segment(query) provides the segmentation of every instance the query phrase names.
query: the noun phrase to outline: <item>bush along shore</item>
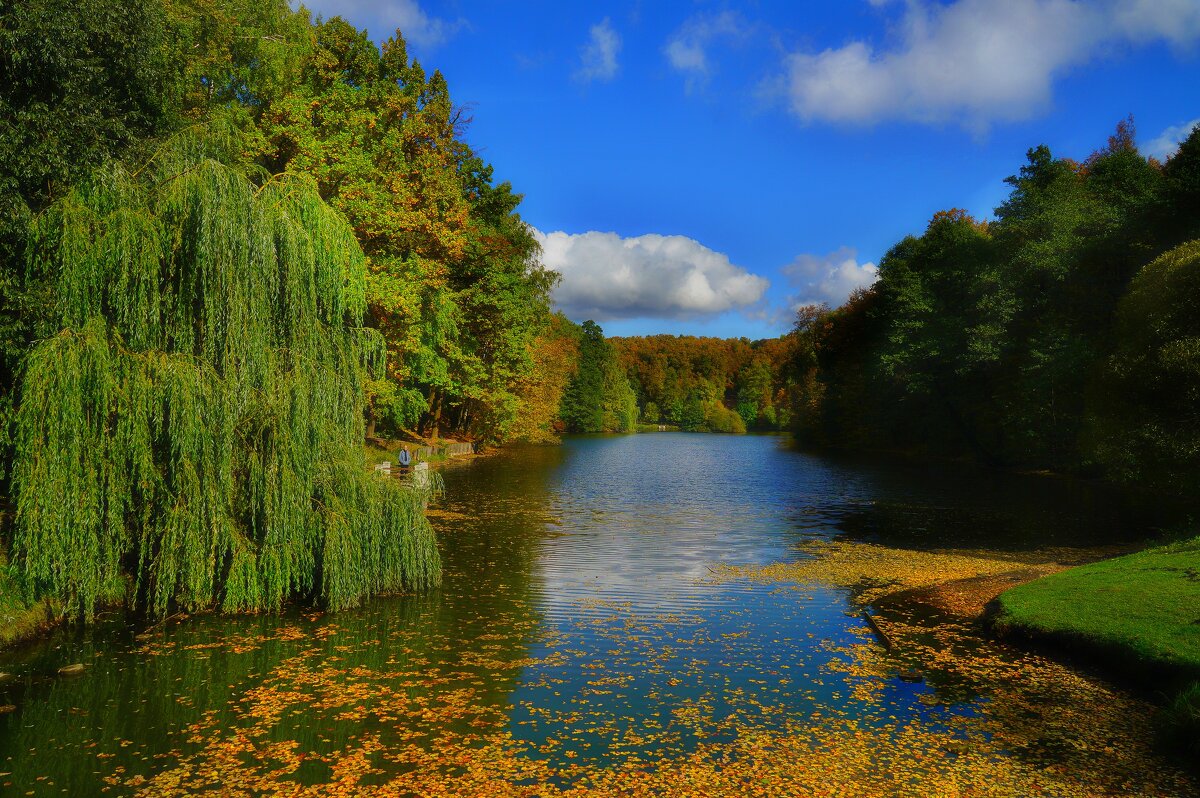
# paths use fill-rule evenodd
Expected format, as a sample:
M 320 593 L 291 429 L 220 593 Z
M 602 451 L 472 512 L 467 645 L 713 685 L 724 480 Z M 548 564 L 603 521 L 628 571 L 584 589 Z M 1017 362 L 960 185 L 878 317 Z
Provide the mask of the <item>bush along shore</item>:
M 1047 644 L 1064 651 L 1078 653 L 1134 681 L 1146 691 L 1159 694 L 1165 701 L 1161 729 L 1165 743 L 1196 762 L 1200 753 L 1200 537 L 1053 573 L 1006 591 L 995 600 L 989 623 L 999 634 Z

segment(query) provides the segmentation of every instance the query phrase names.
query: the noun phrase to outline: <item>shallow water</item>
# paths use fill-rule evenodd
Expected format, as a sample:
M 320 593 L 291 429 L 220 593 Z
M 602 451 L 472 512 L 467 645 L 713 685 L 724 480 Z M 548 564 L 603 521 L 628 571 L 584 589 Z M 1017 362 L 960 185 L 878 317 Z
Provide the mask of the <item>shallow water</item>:
M 985 747 L 988 760 L 1054 767 L 1056 738 L 1040 726 L 1016 741 L 996 732 L 1008 719 L 1005 697 L 991 694 L 986 680 L 930 666 L 920 685 L 895 678 L 902 662 L 877 651 L 846 589 L 713 579 L 716 564 L 755 565 L 796 559 L 804 542 L 838 537 L 915 548 L 985 546 L 1014 552 L 1044 546 L 1093 545 L 1137 538 L 1178 519 L 1161 508 L 1151 512 L 1083 482 L 861 458 L 830 458 L 793 451 L 780 436 L 649 435 L 570 439 L 562 447 L 522 448 L 447 466 L 447 497 L 435 508 L 446 568 L 443 588 L 427 595 L 382 598 L 355 612 L 174 620 L 146 630 L 115 614 L 91 630 L 67 630 L 35 646 L 0 655 L 0 669 L 17 677 L 0 687 L 0 703 L 17 706 L 0 720 L 0 783 L 17 794 L 66 795 L 261 791 L 337 785 L 349 794 L 423 777 L 465 778 L 474 769 L 562 787 L 603 782 L 594 773 L 688 757 L 746 736 L 845 722 L 878 740 L 911 728 Z M 1108 744 L 1141 749 L 1148 726 L 1149 708 L 1090 676 L 1064 695 L 1056 685 L 1073 680 L 1047 664 L 988 649 L 985 657 L 1037 672 L 1049 687 L 1021 693 L 1022 717 L 1087 696 L 1111 704 L 1118 695 L 1126 718 L 1105 732 Z M 1136 768 L 1098 750 L 1090 760 L 1075 746 L 1058 761 L 1102 769 Z M 961 658 L 990 645 L 967 631 L 954 639 Z M 86 662 L 82 678 L 57 678 L 58 666 Z

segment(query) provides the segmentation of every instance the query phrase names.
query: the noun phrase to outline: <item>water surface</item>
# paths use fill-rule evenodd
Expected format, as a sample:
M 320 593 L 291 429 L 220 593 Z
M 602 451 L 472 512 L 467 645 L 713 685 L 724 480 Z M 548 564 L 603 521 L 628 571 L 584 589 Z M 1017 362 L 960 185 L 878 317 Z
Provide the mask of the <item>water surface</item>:
M 598 771 L 677 759 L 736 742 L 749 732 L 770 734 L 845 722 L 877 741 L 916 729 L 989 747 L 987 757 L 1039 767 L 1061 766 L 1135 769 L 1098 749 L 1094 755 L 1056 749 L 1065 733 L 1049 715 L 1012 737 L 1013 717 L 1040 717 L 1041 707 L 1127 700 L 1106 741 L 1140 751 L 1151 709 L 1092 676 L 1066 675 L 1039 660 L 1015 660 L 964 632 L 954 639 L 960 654 L 1028 669 L 1019 705 L 990 691 L 988 679 L 928 665 L 922 684 L 896 678 L 903 663 L 877 650 L 846 588 L 714 579 L 714 566 L 767 564 L 801 557 L 805 542 L 840 538 L 913 548 L 980 547 L 1017 551 L 1046 546 L 1094 545 L 1138 538 L 1178 519 L 1129 504 L 1099 487 L 1068 480 L 1007 475 L 967 468 L 812 455 L 792 450 L 780 436 L 648 435 L 568 439 L 563 446 L 518 449 L 449 465 L 444 472 L 448 495 L 434 510 L 446 566 L 444 586 L 428 595 L 379 598 L 352 612 L 178 619 L 147 628 L 114 614 L 90 630 L 66 630 L 34 646 L 0 655 L 0 668 L 17 677 L 0 687 L 0 702 L 17 706 L 0 721 L 0 782 L 17 794 L 60 795 L 269 791 L 306 785 L 349 785 L 347 794 L 412 778 L 433 767 L 456 777 L 479 766 L 477 750 L 504 751 L 490 768 L 512 767 L 512 780 L 586 786 Z M 56 679 L 58 666 L 86 662 L 86 676 Z

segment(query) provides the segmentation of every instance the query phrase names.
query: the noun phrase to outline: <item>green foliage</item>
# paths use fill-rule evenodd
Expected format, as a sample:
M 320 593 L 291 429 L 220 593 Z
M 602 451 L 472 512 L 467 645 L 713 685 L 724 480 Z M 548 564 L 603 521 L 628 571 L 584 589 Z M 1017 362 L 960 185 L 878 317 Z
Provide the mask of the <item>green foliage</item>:
M 561 401 L 560 415 L 567 431 L 583 433 L 603 431 L 604 383 L 605 365 L 609 349 L 603 337 L 602 329 L 590 319 L 580 326 L 578 334 L 578 363 L 576 372 L 568 383 Z
M 1200 488 L 1200 421 L 1194 412 L 1200 401 L 1200 242 L 1194 240 L 1163 255 L 1140 271 L 1119 306 L 1116 327 L 1117 346 L 1092 393 L 1094 407 L 1092 445 L 1095 457 L 1117 478 L 1135 484 L 1144 484 L 1178 492 L 1193 492 Z
M 573 433 L 632 432 L 636 430 L 638 412 L 636 396 L 619 363 L 611 343 L 605 339 L 601 327 L 589 319 L 578 328 L 578 354 L 577 367 L 563 393 L 559 413 L 566 430 Z
M 743 419 L 736 411 L 728 409 L 721 402 L 711 402 L 704 410 L 704 427 L 707 431 L 717 433 L 731 433 L 742 434 L 746 432 L 747 428 Z
M 175 57 L 177 42 L 164 4 L 150 0 L 84 0 L 68 3 L 57 0 L 0 1 L 0 193 L 20 196 L 37 211 L 54 196 L 59 183 L 74 180 L 125 147 L 166 128 L 180 111 L 181 66 Z
M 169 128 L 179 117 L 182 70 L 176 57 L 180 43 L 166 10 L 158 0 L 84 0 L 68 3 L 57 0 L 0 0 L 0 485 L 5 481 L 9 456 L 8 423 L 14 410 L 13 390 L 27 348 L 50 303 L 36 274 L 27 279 L 24 249 L 29 221 L 73 182 L 112 157 Z
M 885 378 L 915 422 L 904 434 L 922 439 L 943 450 L 965 445 L 987 458 L 992 447 L 980 439 L 970 414 L 982 361 L 995 357 L 985 347 L 986 334 L 969 335 L 963 332 L 977 332 L 989 317 L 974 297 L 980 292 L 974 282 L 978 271 L 988 270 L 990 235 L 988 229 L 958 209 L 936 214 L 920 238 L 908 237 L 891 249 L 880 262 L 880 279 L 875 289 L 882 312 L 881 339 L 876 355 L 878 375 Z
M 382 332 L 389 352 L 386 379 L 396 385 L 371 391 L 371 420 L 400 431 L 419 424 L 426 435 L 435 437 L 443 427 L 490 441 L 506 439 L 524 408 L 521 391 L 534 367 L 531 350 L 549 322 L 549 292 L 558 276 L 540 267 L 537 242 L 516 211 L 521 199 L 508 183 L 493 184 L 493 171 L 461 140 L 465 122 L 453 106 L 445 79 L 409 59 L 405 42 L 398 33 L 379 48 L 362 32 L 338 17 L 310 25 L 301 35 L 286 35 L 297 68 L 280 81 L 250 90 L 261 155 L 271 170 L 312 175 L 329 204 L 345 214 L 370 260 L 368 294 L 373 324 Z
M 1167 243 L 1177 243 L 1200 238 L 1200 126 L 1199 124 L 1181 144 L 1178 150 L 1166 163 L 1163 172 L 1165 184 L 1164 199 L 1157 224 L 1165 230 Z
M 636 432 L 638 410 L 636 395 L 617 359 L 609 349 L 610 355 L 603 365 L 603 416 L 602 427 L 605 432 Z
M 366 304 L 366 264 L 349 226 L 322 202 L 310 182 L 285 176 L 257 185 L 232 164 L 239 140 L 219 127 L 178 138 L 136 176 L 112 166 L 83 182 L 39 219 L 30 240 L 32 257 L 55 281 L 57 331 L 29 353 L 16 420 L 14 559 L 37 591 L 56 595 L 85 617 L 125 574 L 133 575 L 136 603 L 159 616 L 175 605 L 190 610 L 220 605 L 229 610 L 273 609 L 292 596 L 315 598 L 334 608 L 347 607 L 374 593 L 426 586 L 438 580 L 438 555 L 419 495 L 369 474 L 362 456 L 364 387 L 382 348 L 377 335 L 360 327 Z
M 563 398 L 570 380 L 578 372 L 578 328 L 559 312 L 550 316 L 547 326 L 528 347 L 532 368 L 521 377 L 516 385 L 521 411 L 508 428 L 507 433 L 511 440 L 533 443 L 552 443 L 558 441 L 558 435 L 564 427 L 560 412 Z
M 679 426 L 685 431 L 694 432 L 706 431 L 705 427 L 706 405 L 711 402 L 698 393 L 694 393 L 683 403 L 681 412 L 677 416 Z
M 1104 473 L 1130 482 L 1193 491 L 1200 463 L 1191 452 L 1198 446 L 1190 411 L 1200 376 L 1188 372 L 1193 286 L 1186 275 L 1190 249 L 1178 250 L 1134 280 L 1134 276 L 1189 228 L 1189 210 L 1196 197 L 1200 136 L 1196 131 L 1164 167 L 1137 152 L 1132 120 L 1125 120 L 1103 146 L 1082 163 L 1053 156 L 1045 146 L 1029 150 L 1026 164 L 1008 182 L 1012 190 L 991 223 L 979 223 L 957 209 L 936 214 L 922 235 L 905 237 L 881 259 L 879 282 L 837 310 L 806 311 L 795 332 L 801 341 L 793 371 L 792 409 L 799 438 L 822 444 L 928 453 L 1014 466 Z

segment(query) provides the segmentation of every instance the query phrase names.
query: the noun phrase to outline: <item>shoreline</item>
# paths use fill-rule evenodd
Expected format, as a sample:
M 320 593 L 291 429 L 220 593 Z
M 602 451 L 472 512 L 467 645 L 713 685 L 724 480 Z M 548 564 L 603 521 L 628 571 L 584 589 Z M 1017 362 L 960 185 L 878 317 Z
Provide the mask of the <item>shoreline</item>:
M 6 607 L 0 614 L 0 650 L 8 650 L 44 639 L 65 623 L 66 619 L 62 613 L 55 609 L 54 603 L 48 599 L 42 599 L 30 606 L 10 609 Z
M 894 674 L 904 681 L 931 679 L 943 662 L 919 640 L 923 633 L 968 629 L 980 639 L 1008 645 L 1023 655 L 1043 657 L 1081 674 L 1097 676 L 1156 706 L 1161 747 L 1194 764 L 1200 751 L 1200 561 L 1200 538 L 1189 542 L 1147 548 L 1119 547 L 1045 550 L 1018 555 L 974 550 L 912 551 L 873 544 L 833 541 L 806 545 L 810 559 L 755 568 L 725 567 L 714 572 L 717 578 L 744 578 L 775 583 L 822 584 L 850 590 L 850 604 L 860 612 L 880 648 L 904 666 Z M 1150 573 L 1155 562 L 1161 582 L 1169 577 L 1186 584 L 1192 598 L 1146 586 L 1129 573 Z M 1108 595 L 1104 582 L 1088 586 L 1098 573 L 1127 590 L 1127 595 Z M 1194 565 L 1190 569 L 1176 561 L 1158 562 L 1172 556 Z

